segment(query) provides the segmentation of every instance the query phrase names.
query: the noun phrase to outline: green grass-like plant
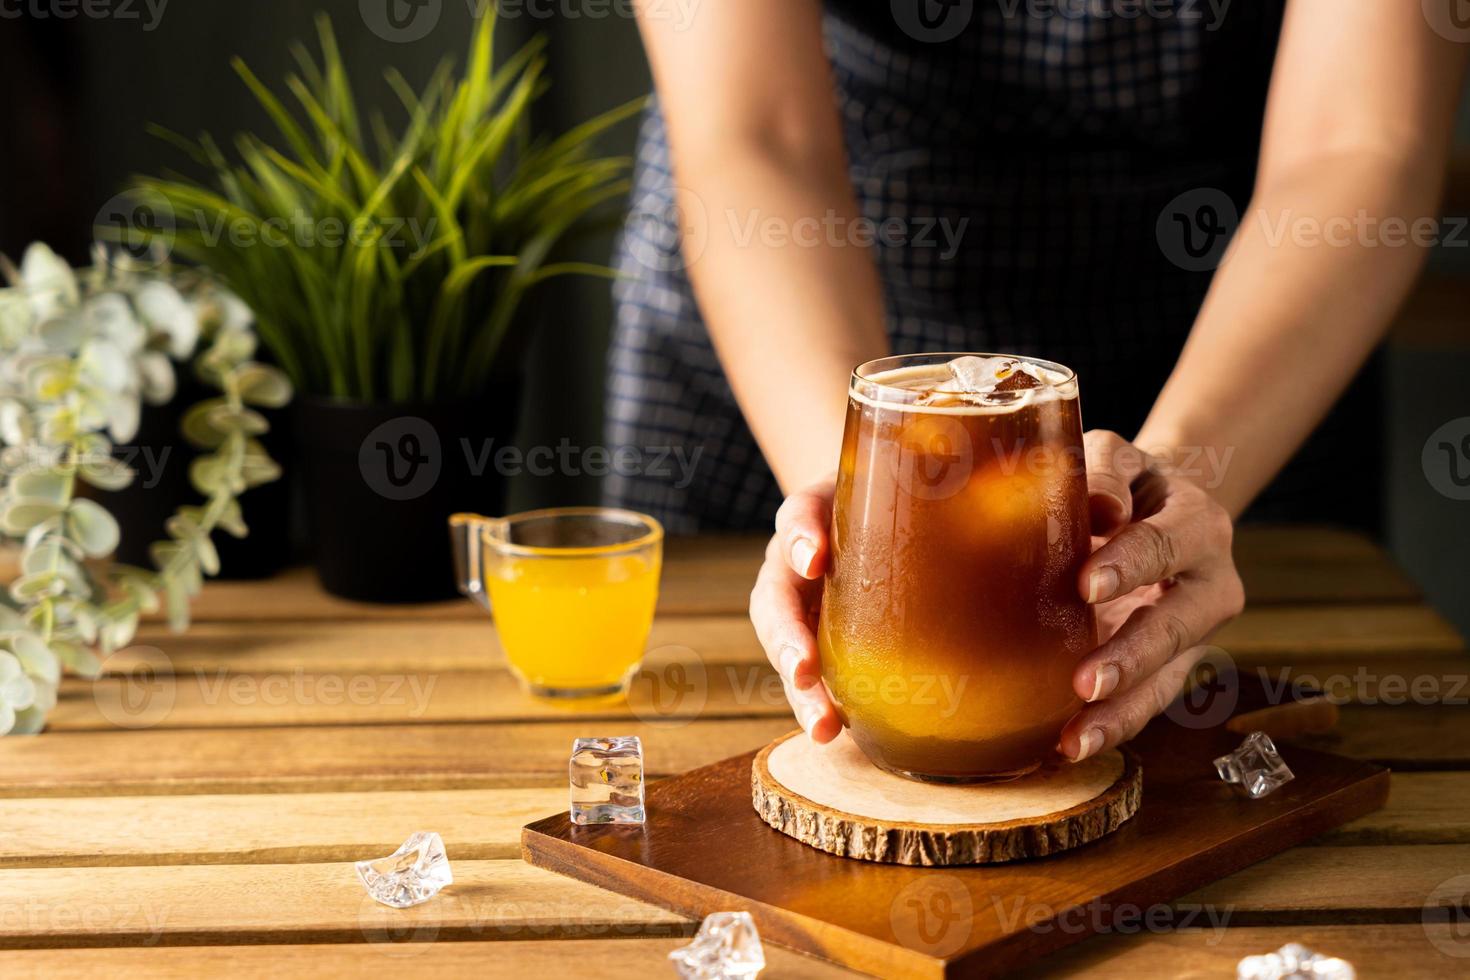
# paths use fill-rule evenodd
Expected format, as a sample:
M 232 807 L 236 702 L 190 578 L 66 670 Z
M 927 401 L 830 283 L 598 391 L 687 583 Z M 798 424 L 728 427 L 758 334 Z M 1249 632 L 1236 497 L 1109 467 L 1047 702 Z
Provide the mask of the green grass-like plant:
M 249 133 L 236 138 L 237 161 L 231 162 L 208 134 L 192 140 L 155 128 L 207 170 L 207 179 L 138 177 L 132 194 L 156 220 L 127 229 L 130 237 L 164 241 L 177 254 L 211 269 L 254 310 L 258 334 L 301 391 L 357 401 L 430 401 L 472 397 L 484 390 L 519 352 L 529 326 L 520 312 L 528 290 L 554 277 L 569 274 L 612 275 L 604 266 L 550 261 L 555 247 L 593 210 L 628 191 L 629 158 L 595 157 L 592 144 L 603 132 L 640 110 L 642 99 L 620 106 L 553 138 L 532 135 L 530 108 L 548 88 L 543 38 L 533 40 L 497 67 L 492 60 L 495 9 L 489 8 L 472 34 L 465 74 L 457 80 L 448 61 L 440 65 L 420 94 L 391 68 L 385 77 L 406 111 L 406 125 L 395 133 L 380 112 L 362 122 L 328 17 L 317 17 L 321 64 L 299 43 L 292 50 L 300 71 L 284 80 L 295 111 L 236 58 L 234 68 L 274 122 L 283 143 L 279 148 Z

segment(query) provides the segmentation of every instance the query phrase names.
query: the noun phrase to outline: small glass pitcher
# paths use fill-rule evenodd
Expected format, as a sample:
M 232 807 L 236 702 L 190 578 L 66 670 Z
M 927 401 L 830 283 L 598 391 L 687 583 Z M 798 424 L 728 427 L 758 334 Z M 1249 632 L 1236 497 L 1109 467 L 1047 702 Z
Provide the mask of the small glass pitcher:
M 499 519 L 460 513 L 449 519 L 459 590 L 493 613 L 509 666 L 532 695 L 558 699 L 621 696 L 640 668 L 658 594 L 664 531 L 654 518 L 626 510 L 590 507 L 538 510 Z

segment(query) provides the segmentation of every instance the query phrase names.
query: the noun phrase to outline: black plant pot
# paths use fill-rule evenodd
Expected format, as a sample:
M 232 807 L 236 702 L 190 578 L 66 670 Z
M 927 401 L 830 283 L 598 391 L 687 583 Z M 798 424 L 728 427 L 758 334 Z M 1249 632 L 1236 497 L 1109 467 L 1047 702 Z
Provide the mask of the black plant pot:
M 195 403 L 220 394 L 194 380 L 181 378 L 175 397 L 165 406 L 143 406 L 137 435 L 130 443 L 115 448 L 114 455 L 136 471 L 133 483 L 120 491 L 103 491 L 88 487 L 85 492 L 113 513 L 122 531 L 115 557 L 120 562 L 152 568 L 149 545 L 166 538 L 165 521 L 185 504 L 201 504 L 204 500 L 189 482 L 189 465 L 201 453 L 184 439 L 179 428 L 184 413 Z M 220 530 L 212 536 L 220 555 L 221 579 L 252 579 L 268 577 L 279 571 L 290 557 L 290 491 L 287 482 L 289 471 L 281 480 L 248 489 L 239 499 L 249 535 L 241 540 Z M 289 456 L 290 430 L 288 414 L 283 410 L 262 410 L 272 428 L 261 440 L 275 461 L 284 462 Z
M 430 404 L 367 404 L 300 395 L 294 403 L 297 463 L 304 484 L 309 536 L 323 587 L 344 598 L 376 602 L 422 602 L 456 595 L 447 519 L 458 511 L 499 514 L 504 505 L 505 479 L 495 468 L 493 455 L 515 432 L 520 386 L 518 380 L 498 382 L 478 399 Z

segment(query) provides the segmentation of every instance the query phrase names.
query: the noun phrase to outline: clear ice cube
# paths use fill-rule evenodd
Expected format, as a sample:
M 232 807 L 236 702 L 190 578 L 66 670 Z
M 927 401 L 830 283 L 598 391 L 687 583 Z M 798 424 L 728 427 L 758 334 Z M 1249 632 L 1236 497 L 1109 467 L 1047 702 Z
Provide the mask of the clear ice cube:
M 453 878 L 441 836 L 433 832 L 418 832 L 411 835 L 392 855 L 381 859 L 358 861 L 355 870 L 372 898 L 382 904 L 395 908 L 405 908 L 420 904 L 432 898 L 444 887 L 452 883 Z
M 1289 943 L 1272 953 L 1249 956 L 1239 961 L 1237 968 L 1237 980 L 1356 980 L 1356 973 L 1351 963 L 1341 959 L 1317 954 L 1298 943 Z
M 1015 403 L 1023 391 L 1044 386 L 1045 379 L 1033 366 L 1014 357 L 966 355 L 950 361 L 944 366 L 950 376 L 930 386 L 917 402 L 924 405 L 943 405 L 970 403 L 979 405 Z
M 574 741 L 569 766 L 571 801 L 571 819 L 574 824 L 642 824 L 645 819 L 642 747 L 637 736 L 579 738 Z
M 1213 760 L 1221 779 L 1228 783 L 1239 785 L 1251 798 L 1262 798 L 1292 779 L 1294 775 L 1280 757 L 1272 740 L 1263 731 L 1250 733 L 1236 751 Z
M 941 384 L 938 390 L 972 393 L 985 393 L 993 390 L 999 381 L 1017 369 L 1019 362 L 1012 358 L 988 357 L 970 355 L 951 360 L 947 366 L 952 379 Z
M 732 980 L 755 977 L 766 965 L 759 934 L 749 914 L 745 912 L 718 912 L 705 917 L 698 932 L 690 944 L 668 954 L 680 976 L 686 980 Z

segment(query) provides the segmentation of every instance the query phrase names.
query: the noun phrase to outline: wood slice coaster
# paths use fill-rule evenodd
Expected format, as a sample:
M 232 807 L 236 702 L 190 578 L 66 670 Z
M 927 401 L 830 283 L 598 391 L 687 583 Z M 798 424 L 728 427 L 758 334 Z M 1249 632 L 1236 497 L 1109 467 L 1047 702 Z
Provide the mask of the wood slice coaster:
M 827 853 L 877 862 L 929 866 L 988 864 L 1045 856 L 1080 846 L 1113 832 L 1137 812 L 1142 798 L 1142 768 L 1133 752 L 1110 750 L 1076 765 L 1060 764 L 1011 781 L 955 785 L 918 782 L 877 769 L 845 732 L 822 747 L 795 731 L 759 751 L 751 767 L 752 800 L 763 821 L 783 833 Z

